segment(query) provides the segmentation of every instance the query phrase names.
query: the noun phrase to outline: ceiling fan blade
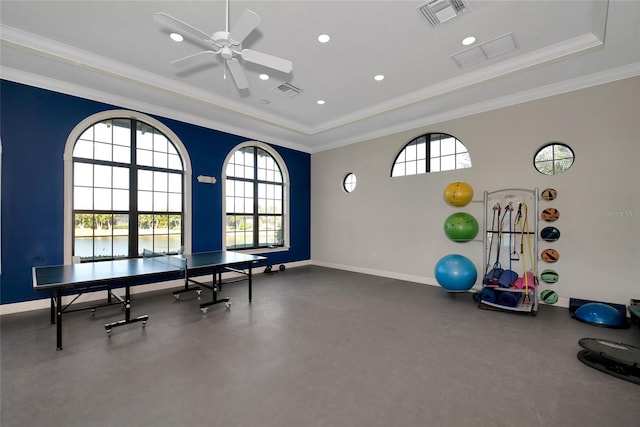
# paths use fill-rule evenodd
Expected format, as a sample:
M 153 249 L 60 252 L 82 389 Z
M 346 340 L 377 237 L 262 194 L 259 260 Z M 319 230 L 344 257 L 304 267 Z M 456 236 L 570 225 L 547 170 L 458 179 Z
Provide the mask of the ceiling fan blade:
M 258 26 L 262 19 L 255 13 L 247 9 L 245 9 L 233 27 L 230 32 L 230 38 L 236 42 L 240 43 Z
M 234 80 L 238 89 L 246 89 L 250 86 L 245 74 L 240 64 L 236 59 L 233 58 L 226 61 L 227 65 Z
M 192 26 L 174 17 L 163 12 L 153 13 L 153 19 L 160 24 L 165 25 L 174 29 L 178 31 L 181 35 L 190 37 L 209 42 L 211 41 L 211 36 Z
M 206 51 L 201 51 L 175 60 L 170 63 L 173 64 L 177 66 L 185 66 L 192 62 L 196 58 L 205 55 L 210 55 L 208 54 L 214 55 L 218 53 L 217 51 L 208 50 Z
M 254 63 L 260 65 L 279 71 L 286 73 L 290 73 L 292 71 L 293 65 L 291 61 L 268 54 L 247 49 L 243 49 L 240 53 L 241 57 L 248 62 Z

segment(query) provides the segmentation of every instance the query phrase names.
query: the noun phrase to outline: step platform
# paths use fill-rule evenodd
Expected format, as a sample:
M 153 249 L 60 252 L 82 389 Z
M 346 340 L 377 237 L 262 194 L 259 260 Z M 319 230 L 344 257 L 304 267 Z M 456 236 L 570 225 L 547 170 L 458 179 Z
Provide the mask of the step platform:
M 579 345 L 584 349 L 577 353 L 577 358 L 586 365 L 605 373 L 640 385 L 640 348 L 627 344 L 600 339 L 590 338 L 584 338 L 579 341 Z

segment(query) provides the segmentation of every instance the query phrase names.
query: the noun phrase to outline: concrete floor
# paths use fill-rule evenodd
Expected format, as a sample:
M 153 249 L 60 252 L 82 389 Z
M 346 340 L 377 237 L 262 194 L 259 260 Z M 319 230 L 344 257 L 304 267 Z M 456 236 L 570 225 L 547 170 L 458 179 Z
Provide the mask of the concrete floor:
M 133 315 L 149 314 L 151 319 L 144 330 L 139 323 L 118 328 L 107 338 L 103 324 L 121 318 L 117 307 L 102 308 L 92 317 L 89 311 L 70 314 L 64 318 L 64 350 L 55 352 L 55 328 L 49 324 L 48 309 L 1 317 L 1 347 L 0 424 L 4 427 L 27 426 L 96 426 L 258 426 L 262 427 L 351 426 L 520 426 L 633 426 L 640 420 L 640 386 L 591 369 L 576 360 L 580 337 L 598 337 L 640 346 L 640 328 L 619 330 L 595 327 L 571 319 L 567 309 L 542 305 L 537 317 L 481 310 L 468 294 L 449 294 L 436 287 L 306 265 L 276 274 L 255 276 L 253 304 L 247 302 L 245 282 L 226 286 L 222 294 L 232 297 L 232 308 L 216 307 L 202 315 L 195 294 L 186 294 L 177 302 L 168 291 L 134 296 Z

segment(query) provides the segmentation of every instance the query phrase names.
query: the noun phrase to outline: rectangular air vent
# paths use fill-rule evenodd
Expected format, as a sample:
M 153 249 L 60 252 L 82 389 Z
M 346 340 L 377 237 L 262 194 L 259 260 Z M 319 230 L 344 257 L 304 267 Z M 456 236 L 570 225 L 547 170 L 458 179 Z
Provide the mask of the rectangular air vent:
M 455 17 L 466 10 L 466 7 L 462 0 L 430 0 L 417 8 L 427 20 L 430 25 L 434 27 Z
M 451 57 L 457 64 L 461 68 L 473 65 L 502 55 L 517 49 L 516 43 L 512 33 L 508 33 L 508 34 L 501 36 L 478 45 L 464 50 L 453 55 Z
M 292 97 L 297 95 L 301 93 L 303 91 L 302 90 L 288 83 L 284 83 L 274 88 L 274 90 L 282 95 L 282 96 L 287 97 Z

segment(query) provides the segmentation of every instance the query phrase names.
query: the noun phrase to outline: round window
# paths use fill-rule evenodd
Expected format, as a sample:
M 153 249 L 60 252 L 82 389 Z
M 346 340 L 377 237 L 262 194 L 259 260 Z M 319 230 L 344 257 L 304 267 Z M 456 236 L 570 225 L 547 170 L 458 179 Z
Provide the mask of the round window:
M 546 175 L 555 175 L 564 172 L 570 168 L 574 162 L 574 152 L 568 145 L 557 142 L 552 142 L 541 147 L 536 153 L 534 157 L 534 165 L 537 171 Z
M 356 175 L 352 173 L 348 173 L 345 177 L 343 181 L 343 187 L 345 191 L 349 193 L 354 191 L 357 183 Z

